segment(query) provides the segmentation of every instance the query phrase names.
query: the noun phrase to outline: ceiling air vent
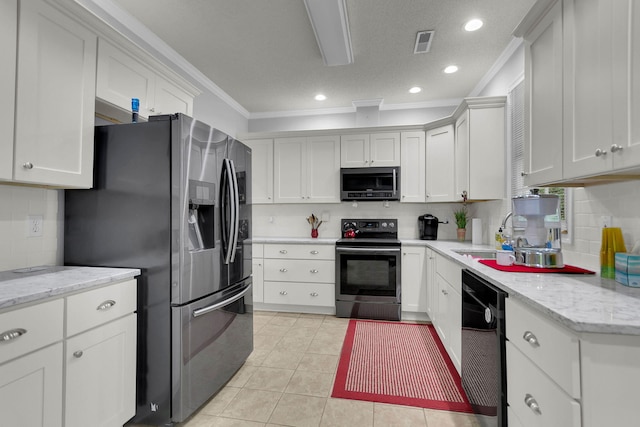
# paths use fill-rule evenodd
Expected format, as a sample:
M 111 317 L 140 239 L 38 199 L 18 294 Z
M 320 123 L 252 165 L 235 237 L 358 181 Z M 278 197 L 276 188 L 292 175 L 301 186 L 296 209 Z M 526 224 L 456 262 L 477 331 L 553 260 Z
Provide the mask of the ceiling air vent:
M 421 31 L 417 33 L 414 51 L 415 54 L 420 53 L 424 53 L 429 52 L 434 33 L 431 29 L 430 31 Z

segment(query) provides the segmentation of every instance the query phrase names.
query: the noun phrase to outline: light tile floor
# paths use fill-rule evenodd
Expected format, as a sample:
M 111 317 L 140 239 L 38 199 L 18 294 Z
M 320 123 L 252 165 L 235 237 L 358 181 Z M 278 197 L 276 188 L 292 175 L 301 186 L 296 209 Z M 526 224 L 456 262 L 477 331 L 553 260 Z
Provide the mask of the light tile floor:
M 275 312 L 255 312 L 254 317 L 254 350 L 245 364 L 223 389 L 190 418 L 179 427 L 258 426 L 298 426 L 302 427 L 321 426 L 377 427 L 386 426 L 456 427 L 476 427 L 481 425 L 474 415 L 404 406 L 343 399 L 335 399 L 330 397 L 339 356 L 349 320 L 331 316 Z

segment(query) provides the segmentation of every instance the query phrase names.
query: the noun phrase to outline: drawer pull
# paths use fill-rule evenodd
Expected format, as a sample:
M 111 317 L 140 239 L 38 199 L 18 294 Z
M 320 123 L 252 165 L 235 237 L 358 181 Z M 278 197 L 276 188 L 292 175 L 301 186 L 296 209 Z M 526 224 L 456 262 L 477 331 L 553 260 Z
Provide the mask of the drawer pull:
M 526 331 L 523 336 L 523 339 L 529 343 L 532 347 L 539 347 L 540 345 L 538 341 L 536 336 L 531 332 L 530 331 Z
M 1 341 L 10 341 L 18 338 L 23 335 L 27 332 L 27 330 L 20 328 L 15 328 L 17 329 L 10 330 L 3 333 L 2 334 Z
M 316 255 L 319 253 L 317 250 L 313 250 L 309 252 L 311 253 L 309 254 Z
M 541 415 L 541 411 L 540 407 L 535 399 L 532 395 L 528 394 L 526 394 L 524 400 L 525 404 L 535 413 Z
M 316 292 L 312 292 L 311 291 L 310 296 L 315 297 L 317 297 L 319 294 Z
M 73 354 L 74 357 L 79 358 L 83 356 L 83 351 L 81 350 L 77 350 L 79 351 L 75 351 Z
M 288 271 L 286 268 L 281 268 L 279 271 L 284 273 Z
M 314 274 L 320 272 L 316 269 L 311 269 L 310 272 Z
M 283 249 L 283 250 L 278 251 L 282 254 L 287 254 L 288 252 L 287 251 Z
M 96 308 L 96 310 L 101 311 L 107 310 L 108 309 L 114 306 L 117 303 L 113 300 L 109 300 L 105 301 Z
M 23 168 L 28 170 L 33 169 L 34 165 L 30 162 L 27 162 L 23 164 Z
M 284 290 L 279 292 L 281 295 L 286 295 L 288 294 L 287 291 Z

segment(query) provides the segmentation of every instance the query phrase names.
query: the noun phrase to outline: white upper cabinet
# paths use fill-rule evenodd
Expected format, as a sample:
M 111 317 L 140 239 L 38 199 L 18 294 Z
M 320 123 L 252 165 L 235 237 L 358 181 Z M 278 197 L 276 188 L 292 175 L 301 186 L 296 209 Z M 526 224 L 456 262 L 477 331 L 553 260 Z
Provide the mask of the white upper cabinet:
M 555 181 L 562 178 L 562 131 L 562 85 L 563 59 L 561 2 L 557 2 L 549 11 L 531 33 L 525 36 L 525 73 L 527 77 L 525 84 L 525 184 L 530 185 Z
M 17 39 L 17 0 L 0 0 L 0 50 L 5 58 L 0 64 L 0 87 L 2 95 L 0 101 L 0 180 L 12 180 L 13 160 L 14 120 L 15 98 Z
M 274 203 L 339 203 L 340 161 L 340 138 L 336 136 L 316 136 L 307 137 L 275 138 L 274 143 Z
M 192 116 L 194 93 L 188 91 L 159 75 L 153 67 L 137 60 L 127 53 L 101 38 L 99 41 L 96 92 L 97 97 L 125 111 L 131 111 L 131 98 L 138 98 L 140 102 L 139 116 L 147 118 L 151 115 L 182 113 Z
M 576 185 L 639 177 L 640 168 L 640 75 L 637 71 L 640 66 L 640 10 L 632 0 L 609 1 L 605 0 L 566 0 L 549 3 L 549 7 L 534 8 L 514 33 L 525 37 L 526 110 L 526 146 L 525 183 L 530 186 L 563 182 Z
M 341 138 L 341 167 L 347 168 L 362 167 L 371 167 L 400 166 L 400 132 L 386 132 L 384 133 L 344 135 Z
M 96 53 L 96 35 L 85 27 L 42 1 L 21 1 L 18 27 L 17 84 L 16 88 L 15 131 L 13 181 L 70 188 L 88 188 L 92 186 L 93 170 L 93 143 L 95 99 Z
M 505 107 L 506 97 L 486 97 L 484 98 L 466 98 L 462 106 L 463 112 L 456 121 L 455 128 L 455 166 L 456 184 L 455 200 L 462 200 L 462 194 L 466 194 L 470 200 L 490 200 L 503 198 L 505 193 Z
M 455 193 L 455 158 L 454 125 L 447 125 L 426 131 L 426 202 L 447 202 L 456 200 Z
M 274 177 L 273 170 L 274 159 L 273 154 L 273 139 L 258 139 L 243 141 L 252 149 L 252 204 L 269 204 L 273 203 L 273 181 Z
M 413 132 L 401 132 L 401 166 L 400 171 L 401 177 L 400 181 L 401 195 L 401 202 L 425 203 L 425 133 L 421 131 Z

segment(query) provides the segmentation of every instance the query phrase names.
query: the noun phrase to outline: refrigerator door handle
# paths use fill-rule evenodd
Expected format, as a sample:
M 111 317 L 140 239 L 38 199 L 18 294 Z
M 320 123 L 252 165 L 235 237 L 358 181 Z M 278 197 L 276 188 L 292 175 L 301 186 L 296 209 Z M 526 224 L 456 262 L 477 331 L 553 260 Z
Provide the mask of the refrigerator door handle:
M 193 318 L 196 318 L 216 310 L 234 302 L 245 296 L 251 289 L 250 283 L 244 290 L 230 298 L 221 302 L 195 310 L 194 310 L 192 314 Z
M 228 195 L 229 199 L 229 210 L 230 216 L 227 228 L 223 230 L 223 251 L 226 245 L 226 252 L 224 255 L 224 263 L 228 265 L 232 262 L 232 257 L 234 254 L 234 245 L 233 238 L 235 230 L 236 215 L 235 212 L 235 203 L 233 189 L 233 178 L 232 165 L 230 159 L 224 159 L 223 166 L 223 175 L 222 180 L 223 186 L 222 190 L 224 194 Z M 227 226 L 226 218 L 224 214 L 227 208 L 224 203 L 225 198 L 222 196 L 223 202 L 221 207 L 223 214 L 223 227 Z
M 231 183 L 230 190 L 232 194 L 233 206 L 232 204 L 233 212 L 231 218 L 233 230 L 232 235 L 232 244 L 230 245 L 231 257 L 230 262 L 234 262 L 238 243 L 239 225 L 239 194 L 236 171 L 235 170 L 235 165 L 233 161 L 229 160 L 232 178 Z

